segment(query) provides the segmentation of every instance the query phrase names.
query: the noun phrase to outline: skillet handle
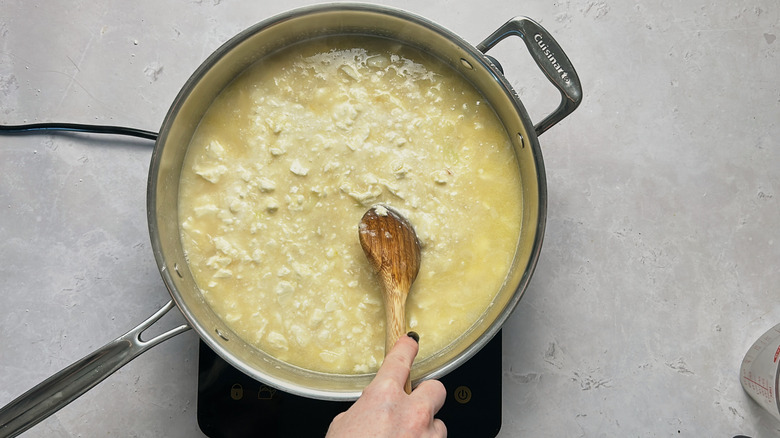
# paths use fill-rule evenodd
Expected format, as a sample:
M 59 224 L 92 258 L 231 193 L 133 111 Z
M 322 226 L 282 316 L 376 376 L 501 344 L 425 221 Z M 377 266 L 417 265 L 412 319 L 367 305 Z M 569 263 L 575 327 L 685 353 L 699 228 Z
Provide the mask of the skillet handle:
M 537 135 L 540 135 L 566 117 L 578 107 L 582 99 L 582 88 L 577 74 L 565 53 L 549 33 L 540 25 L 531 19 L 523 16 L 511 19 L 478 45 L 477 49 L 485 53 L 503 39 L 512 35 L 522 38 L 534 60 L 550 81 L 561 92 L 561 102 L 557 108 L 534 127 Z
M 14 400 L 0 410 L 0 438 L 13 437 L 20 434 L 57 411 L 96 385 L 124 365 L 150 348 L 190 328 L 187 324 L 174 328 L 147 341 L 140 339 L 142 333 L 175 306 L 174 301 L 170 301 L 153 315 L 130 331 L 50 377 Z

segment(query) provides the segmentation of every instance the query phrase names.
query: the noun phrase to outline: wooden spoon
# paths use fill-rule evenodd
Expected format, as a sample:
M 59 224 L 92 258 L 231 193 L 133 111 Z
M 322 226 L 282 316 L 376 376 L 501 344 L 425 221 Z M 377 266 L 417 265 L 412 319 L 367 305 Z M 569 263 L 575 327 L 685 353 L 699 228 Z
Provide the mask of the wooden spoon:
M 420 265 L 420 245 L 412 225 L 399 213 L 384 205 L 377 205 L 368 210 L 361 219 L 359 226 L 359 239 L 364 252 L 373 268 L 377 271 L 384 285 L 384 300 L 386 321 L 385 355 L 389 352 L 399 338 L 406 334 L 405 305 L 409 291 L 419 271 Z M 408 377 L 405 387 L 407 393 L 411 393 L 411 381 Z

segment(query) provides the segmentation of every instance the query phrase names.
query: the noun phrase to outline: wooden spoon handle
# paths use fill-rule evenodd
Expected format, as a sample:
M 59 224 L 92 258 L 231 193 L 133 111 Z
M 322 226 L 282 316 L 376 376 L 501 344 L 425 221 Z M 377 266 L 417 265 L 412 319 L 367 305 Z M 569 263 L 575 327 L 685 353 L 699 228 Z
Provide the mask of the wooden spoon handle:
M 394 210 L 383 206 L 375 206 L 368 210 L 363 216 L 359 224 L 359 242 L 370 264 L 378 273 L 384 285 L 384 299 L 386 318 L 385 356 L 406 332 L 405 303 L 411 287 L 419 271 L 421 254 L 420 243 L 409 221 Z M 406 392 L 411 394 L 411 380 L 409 375 L 405 385 Z
M 386 328 L 385 357 L 398 340 L 407 333 L 405 317 L 405 300 L 407 293 L 400 293 L 399 291 L 388 288 L 385 298 Z M 407 378 L 404 389 L 407 394 L 411 394 L 411 378 L 410 374 Z

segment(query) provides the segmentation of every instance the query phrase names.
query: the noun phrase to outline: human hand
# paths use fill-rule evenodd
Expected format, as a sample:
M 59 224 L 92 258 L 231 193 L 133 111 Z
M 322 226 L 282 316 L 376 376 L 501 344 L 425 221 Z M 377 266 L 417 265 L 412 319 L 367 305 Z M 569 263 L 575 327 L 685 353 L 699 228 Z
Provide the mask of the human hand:
M 401 337 L 385 358 L 373 381 L 366 387 L 358 400 L 346 411 L 336 416 L 330 426 L 325 438 L 358 437 L 431 437 L 445 438 L 448 434 L 444 422 L 433 417 L 444 404 L 446 393 L 444 386 L 438 380 L 428 380 L 421 383 L 409 394 L 405 393 L 404 386 L 419 347 L 417 341 L 411 335 Z

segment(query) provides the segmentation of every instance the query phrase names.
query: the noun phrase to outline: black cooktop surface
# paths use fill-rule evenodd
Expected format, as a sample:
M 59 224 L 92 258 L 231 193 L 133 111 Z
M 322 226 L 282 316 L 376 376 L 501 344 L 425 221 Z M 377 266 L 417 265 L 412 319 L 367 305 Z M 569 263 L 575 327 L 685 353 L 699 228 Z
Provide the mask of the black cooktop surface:
M 333 417 L 349 408 L 352 402 L 339 402 L 315 400 L 288 394 L 265 385 L 249 377 L 228 364 L 201 341 L 200 343 L 197 411 L 198 423 L 202 431 L 211 438 L 276 437 L 323 437 Z M 501 331 L 485 347 L 467 362 L 441 379 L 448 392 L 446 402 L 437 416 L 447 425 L 449 437 L 493 438 L 497 435 L 501 427 L 501 402 L 502 368 Z

